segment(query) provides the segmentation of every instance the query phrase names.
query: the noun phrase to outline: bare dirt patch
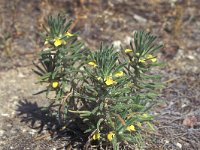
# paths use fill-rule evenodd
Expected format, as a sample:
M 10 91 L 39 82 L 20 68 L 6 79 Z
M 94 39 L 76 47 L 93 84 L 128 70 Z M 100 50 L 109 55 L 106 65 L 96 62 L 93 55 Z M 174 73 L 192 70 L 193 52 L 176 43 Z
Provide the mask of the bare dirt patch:
M 159 59 L 166 62 L 166 66 L 158 71 L 164 74 L 162 80 L 166 84 L 166 88 L 162 91 L 162 103 L 155 107 L 154 111 L 158 116 L 155 122 L 158 132 L 150 136 L 152 140 L 148 142 L 146 149 L 171 149 L 196 150 L 200 149 L 200 113 L 199 109 L 200 105 L 200 72 L 199 68 L 200 54 L 200 36 L 199 32 L 200 24 L 199 0 L 179 0 L 175 1 L 155 0 L 151 0 L 147 1 L 143 0 L 106 0 L 95 1 L 85 0 L 76 1 L 62 0 L 43 0 L 45 1 L 33 0 L 26 1 L 14 0 L 10 1 L 0 0 L 0 18 L 1 22 L 0 27 L 0 81 L 0 149 L 5 150 L 13 149 L 17 150 L 28 149 L 44 150 L 51 149 L 73 149 L 68 140 L 68 135 L 64 134 L 58 138 L 52 138 L 51 133 L 47 131 L 48 127 L 48 118 L 40 134 L 38 134 L 42 113 L 42 106 L 46 105 L 47 101 L 44 95 L 36 96 L 32 95 L 44 87 L 34 84 L 38 80 L 31 70 L 32 66 L 32 60 L 36 59 L 41 46 L 43 45 L 38 33 L 41 29 L 41 24 L 47 15 L 61 12 L 67 15 L 74 20 L 72 31 L 80 31 L 81 39 L 88 45 L 93 48 L 98 48 L 101 41 L 108 43 L 113 43 L 117 50 L 119 43 L 128 44 L 130 38 L 133 34 L 134 30 L 142 30 L 149 31 L 158 36 L 160 42 L 166 45 L 158 55 Z M 76 140 L 74 147 L 79 147 L 83 142 L 80 138 Z M 188 119 L 190 123 L 183 123 L 186 119 Z M 34 124 L 33 128 L 30 123 Z

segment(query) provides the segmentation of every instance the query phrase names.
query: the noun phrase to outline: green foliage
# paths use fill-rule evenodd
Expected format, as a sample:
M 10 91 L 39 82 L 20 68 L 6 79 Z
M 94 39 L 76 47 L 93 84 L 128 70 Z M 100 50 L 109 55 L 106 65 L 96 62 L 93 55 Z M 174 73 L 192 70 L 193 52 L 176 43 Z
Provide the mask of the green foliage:
M 39 83 L 46 83 L 48 87 L 43 91 L 48 95 L 50 91 L 56 92 L 52 99 L 54 103 L 58 103 L 59 106 L 57 111 L 61 125 L 66 125 L 68 120 L 74 121 L 78 119 L 82 121 L 84 126 L 80 127 L 86 134 L 90 133 L 89 140 L 97 140 L 102 144 L 106 146 L 112 143 L 114 149 L 119 149 L 122 144 L 128 145 L 132 147 L 142 147 L 144 144 L 144 133 L 148 132 L 154 128 L 150 123 L 153 119 L 153 115 L 150 115 L 148 112 L 153 105 L 157 103 L 156 99 L 158 94 L 156 89 L 162 87 L 162 84 L 154 82 L 162 76 L 149 73 L 150 68 L 160 65 L 153 53 L 162 47 L 159 45 L 155 44 L 156 37 L 142 31 L 136 32 L 134 36 L 134 43 L 130 43 L 130 48 L 123 49 L 119 52 L 115 52 L 112 46 L 105 46 L 101 44 L 100 49 L 93 51 L 83 47 L 85 46 L 77 40 L 77 34 L 72 34 L 68 32 L 72 21 L 67 22 L 63 16 L 59 15 L 55 18 L 49 17 L 47 21 L 47 26 L 43 35 L 45 43 L 45 47 L 40 54 L 38 63 L 34 63 L 35 67 L 34 72 L 40 76 Z

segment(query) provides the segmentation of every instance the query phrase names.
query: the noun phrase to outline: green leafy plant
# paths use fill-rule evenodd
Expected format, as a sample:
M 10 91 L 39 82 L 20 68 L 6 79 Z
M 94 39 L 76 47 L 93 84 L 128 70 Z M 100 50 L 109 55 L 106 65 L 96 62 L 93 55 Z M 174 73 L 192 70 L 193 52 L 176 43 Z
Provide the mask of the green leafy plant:
M 144 146 L 145 134 L 154 130 L 151 122 L 154 117 L 149 112 L 150 108 L 157 103 L 156 98 L 159 94 L 156 89 L 162 87 L 160 83 L 155 81 L 160 78 L 160 75 L 156 75 L 149 72 L 152 67 L 160 65 L 154 55 L 155 51 L 159 50 L 162 46 L 155 43 L 156 37 L 142 31 L 137 31 L 134 35 L 134 42 L 124 49 L 123 46 L 120 52 L 116 52 L 112 46 L 106 46 L 102 44 L 98 50 L 89 50 L 89 48 L 85 48 L 83 44 L 77 40 L 77 34 L 72 34 L 68 32 L 71 22 L 67 22 L 63 16 L 59 15 L 55 18 L 49 17 L 47 21 L 47 26 L 43 35 L 45 43 L 45 49 L 41 51 L 38 64 L 34 62 L 35 66 L 34 72 L 40 76 L 39 82 L 48 84 L 44 91 L 48 95 L 50 91 L 54 92 L 53 98 L 49 98 L 51 102 L 50 106 L 54 108 L 54 103 L 58 103 L 57 115 L 62 127 L 66 125 L 70 122 L 75 122 L 80 119 L 82 123 L 80 128 L 88 138 L 85 148 L 91 145 L 93 141 L 98 141 L 97 147 L 99 146 L 104 148 L 109 146 L 116 150 L 120 149 L 120 147 L 127 146 L 133 148 L 140 148 Z

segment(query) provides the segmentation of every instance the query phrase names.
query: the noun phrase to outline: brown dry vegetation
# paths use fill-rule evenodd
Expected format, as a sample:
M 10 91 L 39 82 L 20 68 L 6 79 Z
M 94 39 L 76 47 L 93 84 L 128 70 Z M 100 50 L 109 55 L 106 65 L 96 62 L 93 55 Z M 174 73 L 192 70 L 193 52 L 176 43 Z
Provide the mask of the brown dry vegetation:
M 36 59 L 39 52 L 43 44 L 39 35 L 45 18 L 49 15 L 54 15 L 60 12 L 66 14 L 69 18 L 74 20 L 71 31 L 80 31 L 80 39 L 93 49 L 97 48 L 102 40 L 105 43 L 116 43 L 116 41 L 126 44 L 134 30 L 142 30 L 149 31 L 158 36 L 160 42 L 166 46 L 157 54 L 159 59 L 166 62 L 166 66 L 155 71 L 163 73 L 162 82 L 166 83 L 166 88 L 162 89 L 161 103 L 153 109 L 155 114 L 159 114 L 154 123 L 157 129 L 157 133 L 148 135 L 151 140 L 147 141 L 147 145 L 146 149 L 159 150 L 179 149 L 188 150 L 196 150 L 200 149 L 200 82 L 200 62 L 200 21 L 199 0 L 113 0 L 29 0 L 0 0 L 0 78 L 1 82 L 0 87 L 0 149 L 4 150 L 15 149 L 13 150 L 32 149 L 40 150 L 61 149 L 73 149 L 72 146 L 78 147 L 83 143 L 81 137 L 74 143 L 70 145 L 65 132 L 57 138 L 51 138 L 52 133 L 47 131 L 50 125 L 52 130 L 55 126 L 53 118 L 46 118 L 43 128 L 40 127 L 42 111 L 40 108 L 48 103 L 44 95 L 36 96 L 31 95 L 37 92 L 44 87 L 40 85 L 35 85 L 36 77 L 31 70 L 32 66 L 32 60 Z M 40 134 L 36 134 L 42 129 Z

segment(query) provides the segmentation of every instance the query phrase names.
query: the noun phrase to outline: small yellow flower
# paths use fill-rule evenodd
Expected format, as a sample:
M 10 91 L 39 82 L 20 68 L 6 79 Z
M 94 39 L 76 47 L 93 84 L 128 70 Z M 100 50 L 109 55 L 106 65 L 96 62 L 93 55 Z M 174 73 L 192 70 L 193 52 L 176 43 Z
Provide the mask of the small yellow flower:
M 151 60 L 152 62 L 156 62 L 157 60 L 153 55 L 149 54 L 147 57 L 147 59 Z
M 68 37 L 70 37 L 74 35 L 69 32 L 67 32 L 64 34 Z
M 133 51 L 134 50 L 129 49 L 125 49 L 124 51 L 125 53 L 129 53 Z
M 54 41 L 54 45 L 57 47 L 61 45 L 62 44 L 62 40 L 59 38 L 55 38 Z
M 59 84 L 59 82 L 58 81 L 54 81 L 53 83 L 52 81 L 52 86 L 53 88 L 57 88 Z
M 140 129 L 142 126 L 143 125 L 139 122 L 137 122 L 136 124 Z
M 105 81 L 106 85 L 108 85 L 108 86 L 116 83 L 117 82 L 113 80 L 111 76 L 107 77 Z
M 95 61 L 90 61 L 88 64 L 94 67 L 97 67 L 97 65 Z
M 131 131 L 134 132 L 135 130 L 135 126 L 133 125 L 131 125 L 127 127 L 127 130 L 131 132 Z
M 125 74 L 124 73 L 123 71 L 120 71 L 116 73 L 115 76 L 116 77 L 121 77 Z
M 140 58 L 139 61 L 139 62 L 144 63 L 145 63 L 145 59 L 144 58 Z
M 145 118 L 149 117 L 149 115 L 145 113 L 146 114 L 141 115 Z
M 109 132 L 107 135 L 107 139 L 110 141 L 112 141 L 113 137 L 114 139 L 115 134 L 113 132 Z
M 139 56 L 140 54 L 141 53 L 136 53 L 136 56 Z
M 100 138 L 100 133 L 97 131 L 96 130 L 92 137 L 93 140 L 99 140 Z

